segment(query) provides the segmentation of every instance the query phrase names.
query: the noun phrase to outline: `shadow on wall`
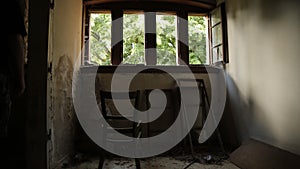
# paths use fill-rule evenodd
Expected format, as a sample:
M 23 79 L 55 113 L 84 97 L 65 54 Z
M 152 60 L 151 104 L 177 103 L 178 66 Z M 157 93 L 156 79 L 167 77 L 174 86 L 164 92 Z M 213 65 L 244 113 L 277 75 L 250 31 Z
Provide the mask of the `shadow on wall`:
M 296 118 L 298 110 L 296 93 L 300 82 L 294 78 L 299 63 L 296 57 L 299 49 L 296 45 L 298 41 L 299 24 L 298 22 L 300 14 L 297 8 L 300 1 L 258 0 L 251 1 L 241 0 L 227 0 L 227 12 L 229 24 L 229 42 L 231 62 L 229 63 L 228 70 L 232 77 L 228 76 L 228 98 L 227 102 L 226 113 L 234 116 L 231 120 L 235 123 L 239 140 L 243 141 L 249 137 L 255 137 L 261 141 L 290 150 L 297 151 L 299 146 L 299 138 L 297 134 L 291 134 L 292 131 L 297 133 L 296 128 L 299 128 Z M 279 69 L 284 71 L 275 74 Z M 283 55 L 285 59 L 282 59 Z
M 260 137 L 265 138 L 270 141 L 277 144 L 278 140 L 274 140 L 274 137 L 271 136 L 275 135 L 270 127 L 271 121 L 265 116 L 263 108 L 260 107 L 258 103 L 255 102 L 254 96 L 251 95 L 247 96 L 243 96 L 240 90 L 235 82 L 230 75 L 227 75 L 227 99 L 223 117 L 221 124 L 222 134 L 226 141 L 235 148 L 241 145 L 241 143 L 251 138 L 259 139 Z
M 251 12 L 256 15 L 258 11 L 258 16 L 263 20 L 268 20 L 269 22 L 274 21 L 281 15 L 283 11 L 282 8 L 283 5 L 290 5 L 294 3 L 298 3 L 299 4 L 300 3 L 294 0 L 287 0 L 283 1 L 279 0 L 254 0 L 250 1 L 246 0 L 227 0 L 228 4 L 230 4 L 227 9 L 229 16 L 233 18 L 234 20 L 238 16 L 240 12 L 247 11 L 252 11 L 249 13 L 251 16 Z
M 229 138 L 231 140 L 229 140 L 235 147 L 240 145 L 241 144 L 243 140 L 245 140 L 249 138 L 249 134 L 250 112 L 251 107 L 250 109 L 249 101 L 248 100 L 248 104 L 243 97 L 242 97 L 237 85 L 231 77 L 230 75 L 227 75 L 227 98 L 223 117 L 222 122 L 222 126 L 226 131 L 227 132 L 223 131 L 224 134 L 225 132 L 225 138 Z

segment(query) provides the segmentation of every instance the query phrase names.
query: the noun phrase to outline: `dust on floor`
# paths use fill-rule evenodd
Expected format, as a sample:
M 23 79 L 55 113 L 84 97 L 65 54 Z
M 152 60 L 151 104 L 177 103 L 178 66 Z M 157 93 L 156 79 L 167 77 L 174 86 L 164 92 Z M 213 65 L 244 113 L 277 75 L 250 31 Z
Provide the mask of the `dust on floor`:
M 153 157 L 151 158 L 141 159 L 141 169 L 182 169 L 188 166 L 191 162 L 187 156 L 186 160 L 182 160 L 185 158 L 180 158 L 180 159 L 172 157 Z M 135 169 L 135 163 L 133 159 L 121 158 L 115 158 L 111 159 L 107 159 L 105 162 L 103 169 Z M 187 168 L 190 169 L 239 169 L 238 167 L 226 160 L 219 164 L 220 165 L 212 164 L 206 164 L 194 163 L 190 166 Z M 99 160 L 98 158 L 92 158 L 94 159 L 89 159 L 81 163 L 75 165 L 71 167 L 67 167 L 65 168 L 72 169 L 97 169 Z

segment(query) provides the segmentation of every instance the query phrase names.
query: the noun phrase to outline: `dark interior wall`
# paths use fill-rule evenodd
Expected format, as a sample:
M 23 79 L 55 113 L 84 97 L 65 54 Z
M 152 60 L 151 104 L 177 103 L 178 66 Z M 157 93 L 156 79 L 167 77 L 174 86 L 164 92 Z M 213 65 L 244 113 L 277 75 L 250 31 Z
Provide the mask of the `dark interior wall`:
M 300 113 L 299 101 L 300 92 L 299 88 L 300 84 L 299 74 L 300 68 L 299 64 L 300 24 L 300 13 L 298 9 L 299 2 L 291 0 L 284 1 L 276 0 L 255 1 L 239 0 L 226 0 L 228 24 L 229 50 L 229 54 L 230 62 L 227 66 L 228 78 L 227 77 L 228 95 L 227 111 L 225 113 L 232 115 L 236 130 L 239 141 L 243 141 L 251 137 L 295 153 L 300 155 L 300 144 L 299 123 Z
M 25 154 L 26 146 L 25 142 L 26 140 L 26 133 L 25 135 L 26 129 L 26 117 L 27 113 L 26 109 L 27 109 L 26 105 L 27 101 L 27 92 L 18 98 L 14 98 L 12 101 L 12 106 L 11 115 L 9 120 L 8 133 L 10 145 L 9 147 L 11 148 L 10 155 L 6 155 L 9 156 L 14 159 L 12 160 L 17 160 L 18 166 L 24 166 L 25 164 L 25 160 L 26 152 Z M 27 0 L 18 0 L 19 4 L 21 7 L 21 14 L 23 14 L 25 25 L 27 32 L 28 32 L 28 6 L 29 1 Z M 25 54 L 25 58 L 27 58 L 28 36 L 25 36 L 24 39 L 25 43 L 24 46 Z M 25 72 L 27 71 L 26 69 Z
M 25 133 L 26 137 L 26 168 L 31 169 L 36 169 L 47 168 L 46 137 L 47 133 L 46 126 L 46 109 L 47 73 L 47 65 L 48 43 L 48 31 L 49 25 L 48 21 L 49 13 L 49 5 L 48 1 L 44 0 L 29 0 L 29 17 L 28 40 L 28 62 L 26 76 L 27 86 L 25 95 L 26 99 L 26 109 L 24 109 L 26 125 Z

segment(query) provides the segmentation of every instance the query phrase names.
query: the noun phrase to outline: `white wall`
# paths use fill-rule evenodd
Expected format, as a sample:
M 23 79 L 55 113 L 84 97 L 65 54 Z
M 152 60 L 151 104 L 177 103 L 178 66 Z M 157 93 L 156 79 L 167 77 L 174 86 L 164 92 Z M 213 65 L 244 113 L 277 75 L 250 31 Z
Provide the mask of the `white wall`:
M 277 0 L 226 0 L 227 10 L 229 45 L 229 56 L 230 62 L 227 66 L 228 76 L 228 86 L 229 104 L 231 108 L 228 113 L 233 114 L 235 124 L 237 125 L 239 139 L 243 140 L 252 137 L 289 151 L 300 154 L 300 86 L 300 18 L 299 1 L 287 0 L 283 1 Z

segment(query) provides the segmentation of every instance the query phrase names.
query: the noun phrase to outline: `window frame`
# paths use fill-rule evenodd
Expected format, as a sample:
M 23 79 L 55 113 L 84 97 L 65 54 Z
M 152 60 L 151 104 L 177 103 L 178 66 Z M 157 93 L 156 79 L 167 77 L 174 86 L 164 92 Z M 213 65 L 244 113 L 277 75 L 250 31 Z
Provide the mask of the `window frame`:
M 216 65 L 225 64 L 229 63 L 228 41 L 227 23 L 226 10 L 225 2 L 224 2 L 220 4 L 215 8 L 209 12 L 208 17 L 208 23 L 209 49 L 209 54 L 210 64 L 212 65 Z M 213 42 L 213 29 L 218 25 L 222 26 L 221 27 L 221 31 L 222 41 L 220 44 L 214 45 Z M 220 47 L 222 51 L 222 57 L 218 60 L 213 60 L 214 58 L 213 53 L 213 49 Z M 220 21 L 215 24 L 212 23 L 212 13 L 217 10 L 219 10 L 220 14 Z
M 179 10 L 175 11 L 167 8 L 170 4 L 163 5 L 159 8 L 151 9 L 154 7 L 150 7 L 150 9 L 143 9 L 141 5 L 137 5 L 137 9 L 132 9 L 116 2 L 117 3 L 113 3 L 96 5 L 88 3 L 84 3 L 83 28 L 84 35 L 83 36 L 83 42 L 84 50 L 82 58 L 83 65 L 85 65 L 85 58 L 88 54 L 89 43 L 85 44 L 89 37 L 88 33 L 90 28 L 86 28 L 90 26 L 89 19 L 89 13 L 97 11 L 110 11 L 111 15 L 112 21 L 121 18 L 122 26 L 113 24 L 115 22 L 112 22 L 112 27 L 111 35 L 112 39 L 122 39 L 122 40 L 115 45 L 111 47 L 111 64 L 112 66 L 121 64 L 123 60 L 123 18 L 124 11 L 144 11 L 144 13 L 152 12 L 157 13 L 161 12 L 164 13 L 175 13 L 177 17 L 177 44 L 176 55 L 177 65 L 202 66 L 208 64 L 203 64 L 197 65 L 189 63 L 189 46 L 178 40 L 189 36 L 188 33 L 188 22 L 182 24 L 178 18 L 188 20 L 189 14 L 204 16 L 203 15 L 207 16 L 208 20 L 207 41 L 207 48 L 208 48 L 206 53 L 209 65 L 225 64 L 229 62 L 228 55 L 227 29 L 227 25 L 225 11 L 225 3 L 221 3 L 220 5 L 216 6 L 212 6 L 208 9 L 199 8 L 195 8 L 188 6 L 184 6 Z M 221 62 L 214 62 L 212 59 L 212 41 L 211 18 L 211 11 L 212 11 L 219 7 L 221 8 L 222 30 L 222 36 L 223 44 L 222 48 L 223 52 L 223 57 Z M 149 34 L 145 33 L 145 49 L 156 47 L 156 31 L 155 34 Z M 145 50 L 145 65 L 157 65 L 157 52 L 153 57 L 149 56 Z M 145 25 L 147 23 L 145 15 Z

